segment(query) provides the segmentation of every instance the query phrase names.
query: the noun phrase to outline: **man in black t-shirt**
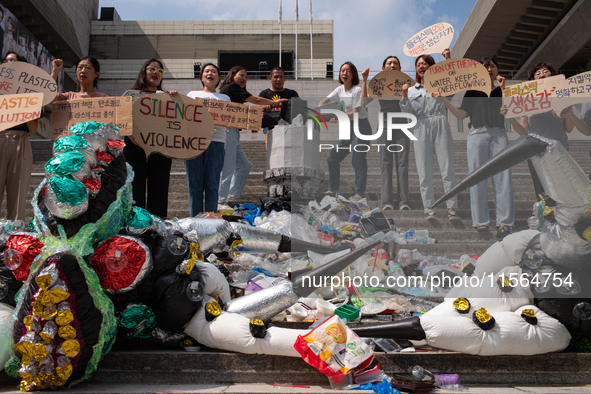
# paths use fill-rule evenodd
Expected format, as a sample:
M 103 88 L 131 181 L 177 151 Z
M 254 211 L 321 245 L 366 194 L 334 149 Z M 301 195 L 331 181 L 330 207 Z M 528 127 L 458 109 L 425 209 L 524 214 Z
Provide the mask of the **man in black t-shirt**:
M 264 90 L 260 92 L 259 96 L 273 100 L 277 100 L 282 98 L 289 99 L 300 96 L 298 94 L 295 90 L 284 88 L 284 84 L 286 78 L 284 70 L 280 67 L 276 67 L 271 70 L 269 78 L 273 87 Z M 278 122 L 280 118 L 288 122 L 287 115 L 287 106 L 285 102 L 280 106 L 265 106 L 265 117 L 269 116 Z M 263 130 L 265 141 L 267 144 L 267 132 L 275 126 L 265 127 Z

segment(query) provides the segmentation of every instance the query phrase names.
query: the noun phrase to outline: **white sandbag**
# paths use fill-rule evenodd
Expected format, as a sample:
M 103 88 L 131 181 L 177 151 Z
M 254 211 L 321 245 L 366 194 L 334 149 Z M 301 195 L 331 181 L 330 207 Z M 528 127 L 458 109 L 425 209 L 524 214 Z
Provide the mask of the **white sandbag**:
M 11 355 L 11 348 L 12 340 L 10 331 L 12 319 L 11 318 L 14 308 L 4 303 L 0 303 L 0 371 L 2 371 L 6 362 L 8 361 Z
M 571 336 L 563 325 L 534 306 L 526 305 L 514 312 L 497 312 L 489 313 L 495 318 L 495 326 L 489 330 L 482 330 L 470 319 L 461 318 L 458 314 L 445 317 L 426 314 L 420 317 L 421 324 L 426 336 L 428 345 L 448 350 L 480 355 L 533 355 L 564 350 L 568 346 Z M 538 321 L 535 325 L 529 323 L 521 317 L 522 309 L 533 309 Z
M 504 238 L 501 242 L 497 242 L 487 249 L 479 258 L 475 264 L 475 270 L 473 275 L 479 276 L 497 273 L 504 267 L 518 265 L 523 253 L 531 239 L 540 232 L 533 230 L 525 230 L 511 234 Z
M 432 309 L 429 313 L 441 315 L 447 315 L 456 309 L 452 305 L 455 299 L 460 297 L 465 298 L 470 302 L 472 311 L 483 307 L 490 312 L 507 311 L 514 311 L 524 305 L 532 304 L 534 298 L 533 294 L 528 286 L 521 285 L 528 285 L 529 281 L 519 281 L 523 272 L 519 266 L 510 266 L 502 269 L 495 275 L 492 278 L 487 275 L 478 277 L 478 285 L 471 286 L 469 280 L 466 286 L 461 286 L 452 288 L 445 298 L 445 302 Z M 512 290 L 509 292 L 505 292 L 498 286 L 498 279 L 503 275 L 508 278 L 518 278 L 513 280 Z M 476 284 L 475 279 L 471 284 Z
M 269 328 L 264 338 L 255 338 L 250 334 L 249 319 L 237 314 L 223 312 L 211 322 L 205 320 L 205 308 L 201 308 L 186 325 L 185 332 L 200 343 L 211 348 L 231 351 L 248 354 L 263 354 L 296 357 L 301 357 L 293 346 L 298 336 L 307 334 L 308 330 L 299 330 L 274 327 Z M 206 296 L 203 301 L 204 305 L 213 299 Z
M 223 274 L 213 264 L 205 262 L 196 262 L 195 267 L 198 269 L 202 276 L 204 281 L 204 294 L 211 296 L 218 295 L 223 303 L 226 303 L 230 301 L 231 297 L 229 285 Z

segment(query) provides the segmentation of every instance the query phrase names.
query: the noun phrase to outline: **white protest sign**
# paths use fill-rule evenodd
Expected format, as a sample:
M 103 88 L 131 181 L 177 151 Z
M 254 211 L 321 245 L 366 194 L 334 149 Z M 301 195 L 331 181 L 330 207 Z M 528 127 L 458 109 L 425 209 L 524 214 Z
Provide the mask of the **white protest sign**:
M 557 85 L 552 95 L 552 109 L 554 109 L 557 114 L 561 114 L 562 110 L 571 105 L 587 102 L 591 102 L 591 71 L 587 71 L 568 78 Z
M 214 131 L 214 125 L 212 117 L 200 98 L 193 99 L 179 94 L 174 96 L 164 93 L 146 95 L 133 103 L 133 136 L 136 142 L 144 149 L 147 158 L 151 153 L 157 152 L 171 158 L 186 159 L 192 159 L 203 153 L 210 144 Z
M 454 36 L 454 30 L 452 25 L 444 22 L 440 22 L 424 29 L 417 33 L 407 40 L 403 48 L 404 54 L 411 57 L 417 57 L 424 54 L 442 53 L 444 49 L 449 48 Z
M 506 87 L 503 92 L 503 105 L 507 106 L 508 111 L 505 117 L 510 118 L 533 115 L 553 110 L 550 98 L 558 87 L 564 84 L 565 78 L 563 74 L 552 77 L 529 81 Z
M 427 69 L 424 75 L 424 83 L 425 89 L 429 92 L 439 92 L 442 96 L 447 96 L 468 90 L 478 90 L 483 92 L 488 96 L 491 91 L 491 80 L 487 70 L 481 63 L 473 60 L 460 58 L 461 59 L 451 59 L 437 63 Z
M 405 73 L 397 70 L 386 70 L 377 74 L 370 82 L 368 86 L 370 97 L 383 98 L 403 98 L 402 87 L 405 84 L 414 85 L 415 81 Z
M 51 76 L 42 69 L 31 64 L 23 62 L 10 62 L 8 63 L 0 64 L 0 94 L 15 94 L 38 93 L 43 93 L 43 106 L 51 103 L 56 96 L 58 88 L 57 84 Z
M 0 131 L 8 129 L 12 127 L 32 120 L 37 119 L 41 116 L 43 97 L 43 93 L 34 93 L 32 94 L 6 95 L 0 96 Z

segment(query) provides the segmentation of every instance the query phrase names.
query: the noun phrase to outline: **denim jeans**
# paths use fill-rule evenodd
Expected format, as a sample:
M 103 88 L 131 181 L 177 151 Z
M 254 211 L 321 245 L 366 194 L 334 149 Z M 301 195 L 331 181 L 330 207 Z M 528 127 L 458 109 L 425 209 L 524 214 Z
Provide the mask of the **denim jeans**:
M 414 143 L 415 157 L 417 169 L 419 176 L 421 196 L 424 208 L 424 213 L 433 212 L 434 209 L 427 208 L 435 203 L 432 179 L 433 177 L 433 154 L 435 153 L 443 182 L 444 192 L 451 190 L 456 184 L 455 179 L 453 140 L 448 122 L 443 115 L 436 115 L 418 119 L 418 123 L 413 130 L 414 134 L 417 139 Z M 457 208 L 457 196 L 447 200 L 446 204 L 448 209 Z
M 225 203 L 228 197 L 239 198 L 242 192 L 248 177 L 251 168 L 251 164 L 241 146 L 239 129 L 229 129 L 226 134 L 225 154 L 219 189 L 218 203 Z
M 468 168 L 470 173 L 479 168 L 491 158 L 504 149 L 509 145 L 506 130 L 499 128 L 480 127 L 476 129 L 472 128 L 470 129 L 467 140 L 467 148 Z M 509 169 L 491 177 L 495 196 L 495 207 L 496 225 L 499 226 L 505 225 L 514 226 L 514 212 L 513 195 L 511 175 L 511 170 Z M 487 180 L 486 180 L 470 188 L 470 200 L 472 220 L 474 227 L 489 225 L 490 218 L 489 213 L 487 193 Z
M 350 135 L 353 139 L 345 140 L 339 140 L 336 146 L 333 147 L 327 158 L 328 168 L 329 172 L 328 177 L 328 190 L 338 193 L 340 184 L 340 162 L 352 151 L 352 164 L 355 174 L 355 179 L 354 194 L 364 197 L 365 193 L 367 178 L 367 169 L 366 152 L 358 152 L 353 149 L 358 144 L 368 144 L 372 142 L 368 141 L 362 141 L 354 135 L 353 128 L 353 121 L 351 121 L 350 130 Z M 371 127 L 368 118 L 359 119 L 359 132 L 364 135 L 372 135 Z
M 217 210 L 218 198 L 218 192 L 222 168 L 224 163 L 225 149 L 225 144 L 221 142 L 212 141 L 204 153 L 193 159 L 184 161 L 189 192 L 189 197 L 190 215 L 195 216 L 201 212 L 214 212 Z M 205 196 L 205 205 L 204 202 L 204 194 Z

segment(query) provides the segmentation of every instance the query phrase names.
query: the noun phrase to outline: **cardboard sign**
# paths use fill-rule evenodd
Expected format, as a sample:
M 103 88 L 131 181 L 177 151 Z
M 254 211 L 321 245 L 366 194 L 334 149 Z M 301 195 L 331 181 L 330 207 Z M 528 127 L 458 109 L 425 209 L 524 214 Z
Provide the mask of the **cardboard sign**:
M 0 95 L 10 94 L 43 93 L 43 106 L 51 103 L 57 94 L 58 88 L 57 84 L 49 74 L 40 68 L 24 62 L 11 62 L 0 64 Z
M 132 116 L 132 96 L 125 96 L 123 97 L 106 97 L 58 101 L 53 104 L 51 140 L 55 141 L 59 138 L 69 135 L 69 127 L 77 123 L 85 121 L 94 121 L 102 123 L 108 123 L 119 127 L 120 134 L 128 136 L 132 134 L 133 129 Z
M 424 75 L 424 85 L 428 93 L 434 92 L 438 92 L 444 96 L 452 95 L 467 90 L 478 90 L 484 92 L 487 96 L 490 95 L 492 84 L 487 69 L 479 62 L 469 59 L 451 59 L 437 63 L 427 69 Z
M 546 112 L 552 110 L 552 103 L 550 99 L 557 87 L 563 85 L 565 78 L 563 74 L 551 77 L 537 80 L 528 81 L 518 84 L 509 86 L 504 89 L 503 96 L 503 105 L 507 105 L 508 111 L 505 118 L 514 118 L 524 116 L 528 116 Z
M 242 104 L 217 100 L 203 99 L 203 104 L 212 116 L 214 124 L 216 125 L 225 127 L 229 129 L 234 128 L 253 130 L 257 131 L 261 129 L 261 125 L 263 113 L 262 107 Z
M 0 96 L 0 131 L 8 129 L 12 127 L 32 120 L 37 119 L 41 116 L 43 97 L 43 93 L 34 93 L 32 94 L 6 95 Z
M 368 93 L 370 97 L 385 98 L 403 98 L 402 87 L 404 84 L 408 84 L 413 87 L 415 83 L 413 79 L 403 72 L 395 70 L 386 70 L 377 74 L 370 82 L 368 86 L 369 91 Z
M 552 95 L 552 109 L 554 109 L 557 114 L 560 114 L 563 109 L 571 105 L 587 102 L 591 102 L 591 71 L 587 71 L 576 75 L 565 80 L 561 83 L 557 85 L 555 90 Z
M 168 157 L 182 159 L 192 159 L 203 153 L 210 144 L 214 131 L 214 123 L 211 115 L 206 109 L 202 99 L 192 99 L 184 95 L 171 96 L 165 93 L 160 93 L 142 97 L 133 103 L 133 137 L 146 153 L 146 157 L 155 152 L 160 153 Z
M 408 40 L 406 42 L 403 48 L 404 54 L 411 57 L 417 57 L 424 54 L 442 53 L 444 49 L 449 48 L 453 38 L 454 34 L 453 26 L 448 23 L 440 22 L 424 29 L 414 35 Z

